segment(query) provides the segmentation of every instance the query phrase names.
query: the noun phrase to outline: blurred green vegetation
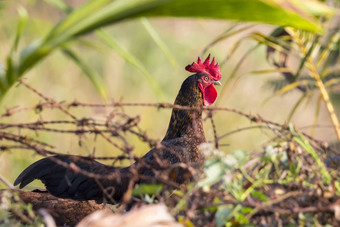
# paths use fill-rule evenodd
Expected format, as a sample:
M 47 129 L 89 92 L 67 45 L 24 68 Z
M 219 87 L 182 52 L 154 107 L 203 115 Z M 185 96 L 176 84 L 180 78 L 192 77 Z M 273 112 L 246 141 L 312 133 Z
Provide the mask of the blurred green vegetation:
M 316 19 L 311 19 L 311 15 L 330 15 L 333 11 L 325 7 L 301 5 L 302 14 L 285 5 L 280 8 L 272 2 L 268 4 L 261 0 L 261 6 L 250 0 L 244 2 L 278 11 L 266 10 L 242 3 L 241 8 L 237 0 L 222 4 L 219 0 L 216 7 L 209 10 L 205 8 L 208 1 L 200 1 L 195 11 L 191 8 L 181 11 L 177 11 L 193 1 L 165 1 L 163 6 L 155 1 L 142 1 L 137 4 L 144 4 L 144 11 L 136 12 L 129 8 L 134 1 L 114 1 L 130 14 L 125 19 L 141 16 L 174 16 L 197 17 L 192 19 L 156 18 L 138 18 L 131 20 L 116 19 L 108 17 L 107 21 L 104 17 L 109 9 L 104 7 L 109 1 L 95 1 L 99 10 L 87 11 L 75 10 L 72 16 L 89 23 L 87 27 L 76 23 L 66 14 L 73 9 L 57 0 L 43 1 L 23 0 L 2 2 L 3 8 L 0 14 L 0 61 L 3 68 L 1 76 L 2 94 L 0 112 L 4 113 L 6 108 L 31 106 L 37 104 L 41 99 L 35 94 L 22 86 L 13 86 L 19 77 L 24 76 L 24 80 L 43 94 L 59 101 L 64 100 L 68 101 L 77 100 L 89 103 L 108 103 L 112 100 L 122 100 L 126 102 L 151 103 L 160 101 L 173 102 L 182 82 L 190 74 L 183 69 L 203 53 L 210 52 L 221 65 L 223 86 L 219 91 L 218 106 L 225 106 L 260 115 L 273 121 L 282 123 L 286 121 L 300 95 L 299 91 L 293 90 L 284 96 L 280 95 L 273 96 L 273 91 L 267 87 L 268 79 L 281 79 L 282 75 L 266 59 L 267 42 L 261 42 L 261 37 L 253 34 L 270 34 L 277 26 L 251 23 L 242 23 L 211 19 L 237 19 L 283 25 L 291 24 L 297 28 L 306 29 L 310 31 L 320 31 L 320 26 Z M 21 133 L 33 136 L 54 145 L 56 152 L 89 155 L 95 150 L 96 155 L 101 156 L 119 154 L 108 144 L 89 135 L 79 147 L 78 137 L 51 133 L 40 133 L 36 135 L 25 131 Z M 161 139 L 168 125 L 171 110 L 159 110 L 148 107 L 125 107 L 128 114 L 141 116 L 141 127 L 146 130 L 151 138 Z M 236 149 L 257 150 L 271 138 L 266 132 L 257 129 L 244 131 L 223 138 L 221 150 L 228 153 Z M 0 173 L 11 182 L 26 166 L 41 157 L 26 149 L 0 153 Z M 318 94 L 309 96 L 310 104 L 298 107 L 291 120 L 297 127 L 306 127 L 305 132 L 311 132 L 310 126 L 315 123 L 315 106 L 318 102 Z M 215 117 L 218 135 L 249 126 L 250 122 L 232 113 L 218 112 Z M 321 103 L 318 109 L 317 124 L 324 126 L 313 133 L 316 138 L 330 142 L 336 139 L 327 112 Z M 45 110 L 37 115 L 34 111 L 26 111 L 0 121 L 13 122 L 30 122 L 40 119 L 59 119 L 63 114 L 52 110 Z M 110 110 L 94 109 L 74 111 L 77 116 L 105 119 Z M 146 144 L 133 137 L 128 137 L 129 142 L 135 146 L 134 153 L 142 155 L 150 149 Z M 213 140 L 213 132 L 210 122 L 205 122 L 206 139 Z M 94 22 L 96 16 L 102 19 L 101 25 L 106 25 L 122 20 L 118 23 L 93 32 L 101 26 Z M 85 9 L 79 7 L 83 1 L 66 1 L 74 9 Z M 216 8 L 234 12 L 233 14 L 214 13 Z M 273 69 L 270 73 L 260 74 L 252 72 Z M 6 188 L 1 181 L 0 188 Z M 277 18 L 266 13 L 276 14 Z M 30 187 L 36 187 L 38 182 Z M 71 26 L 64 30 L 66 25 Z M 112 5 L 111 10 L 116 10 Z
M 102 79 L 74 52 L 69 49 L 70 43 L 76 39 L 108 25 L 129 20 L 133 18 L 162 16 L 185 17 L 203 17 L 208 18 L 263 22 L 276 25 L 287 26 L 320 33 L 322 29 L 317 23 L 306 16 L 325 15 L 333 15 L 333 10 L 325 5 L 321 4 L 308 5 L 298 1 L 290 1 L 288 5 L 271 1 L 243 0 L 245 1 L 231 0 L 227 1 L 219 0 L 210 1 L 204 0 L 197 1 L 189 0 L 178 1 L 174 0 L 161 1 L 153 0 L 135 1 L 137 0 L 113 1 L 101 0 L 93 1 L 89 1 L 74 9 L 67 3 L 59 0 L 47 1 L 67 15 L 46 34 L 30 44 L 20 52 L 18 58 L 15 57 L 19 42 L 26 24 L 27 18 L 27 11 L 23 8 L 19 8 L 18 11 L 19 18 L 15 36 L 11 49 L 6 59 L 6 70 L 0 72 L 0 98 L 2 98 L 13 84 L 29 70 L 42 60 L 58 49 L 64 50 L 65 54 L 78 65 L 89 78 L 103 96 L 106 96 Z M 155 91 L 158 97 L 161 97 L 162 92 L 158 84 L 135 58 L 121 47 L 111 36 L 102 31 L 98 33 L 100 38 L 126 60 L 142 71 Z M 157 38 L 156 32 L 152 32 L 151 26 L 144 22 L 144 26 L 162 50 L 168 57 L 172 56 L 162 43 L 160 38 Z M 307 15 L 302 17 L 302 12 Z

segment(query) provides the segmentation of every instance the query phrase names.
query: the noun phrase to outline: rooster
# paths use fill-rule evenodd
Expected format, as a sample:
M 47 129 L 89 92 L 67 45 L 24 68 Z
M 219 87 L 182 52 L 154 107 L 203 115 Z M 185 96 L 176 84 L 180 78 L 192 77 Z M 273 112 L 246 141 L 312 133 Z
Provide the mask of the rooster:
M 133 164 L 125 168 L 121 168 L 105 165 L 87 157 L 68 155 L 58 155 L 44 158 L 32 164 L 21 173 L 15 181 L 14 185 L 20 184 L 20 188 L 24 187 L 35 179 L 41 180 L 44 184 L 49 193 L 57 197 L 79 200 L 93 200 L 101 201 L 105 197 L 110 197 L 109 201 L 120 201 L 127 190 L 134 175 L 132 174 L 137 172 L 141 179 L 134 179 L 133 183 L 140 183 L 149 182 L 142 177 L 154 178 L 159 170 L 163 170 L 169 168 L 173 165 L 179 163 L 193 163 L 202 162 L 204 158 L 199 149 L 199 145 L 206 142 L 202 121 L 202 106 L 208 106 L 214 103 L 217 97 L 217 93 L 214 85 L 221 85 L 219 81 L 221 77 L 220 68 L 213 58 L 210 64 L 210 54 L 203 63 L 199 57 L 198 61 L 186 66 L 186 70 L 195 74 L 190 76 L 184 81 L 176 98 L 174 105 L 188 108 L 173 108 L 171 117 L 167 132 L 161 143 L 161 145 L 151 150 Z M 94 174 L 103 175 L 117 174 L 117 178 L 102 178 L 90 177 L 68 167 L 76 165 L 78 169 Z M 173 180 L 177 182 L 181 182 L 181 174 L 177 173 Z

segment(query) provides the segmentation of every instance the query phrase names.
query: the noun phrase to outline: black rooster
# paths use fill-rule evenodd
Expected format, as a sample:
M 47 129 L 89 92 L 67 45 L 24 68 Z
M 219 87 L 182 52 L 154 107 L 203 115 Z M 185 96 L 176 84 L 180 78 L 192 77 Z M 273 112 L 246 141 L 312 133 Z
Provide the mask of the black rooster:
M 203 128 L 202 119 L 202 106 L 207 106 L 212 104 L 216 99 L 217 93 L 213 85 L 220 85 L 220 81 L 221 75 L 219 65 L 215 63 L 214 58 L 210 64 L 210 54 L 203 63 L 199 57 L 197 62 L 195 62 L 185 68 L 187 71 L 197 73 L 188 77 L 183 83 L 174 104 L 190 108 L 185 109 L 173 108 L 172 114 L 167 132 L 159 147 L 151 150 L 131 166 L 123 168 L 114 167 L 105 165 L 87 157 L 67 155 L 60 155 L 48 157 L 35 162 L 23 171 L 14 182 L 15 185 L 20 184 L 20 188 L 24 187 L 35 179 L 40 179 L 45 185 L 47 189 L 52 195 L 63 198 L 68 198 L 80 200 L 88 200 L 92 199 L 100 201 L 105 197 L 110 197 L 110 201 L 117 201 L 121 200 L 128 187 L 131 179 L 136 172 L 141 176 L 147 176 L 152 178 L 157 174 L 156 170 L 163 170 L 171 167 L 171 165 L 182 162 L 186 163 L 203 162 L 203 156 L 200 152 L 198 146 L 206 141 Z M 107 175 L 117 173 L 117 178 L 99 178 L 86 176 L 66 166 L 72 163 L 80 169 L 94 174 Z M 177 182 L 181 182 L 181 174 L 177 174 L 173 179 Z M 148 182 L 142 177 L 138 179 L 133 182 Z

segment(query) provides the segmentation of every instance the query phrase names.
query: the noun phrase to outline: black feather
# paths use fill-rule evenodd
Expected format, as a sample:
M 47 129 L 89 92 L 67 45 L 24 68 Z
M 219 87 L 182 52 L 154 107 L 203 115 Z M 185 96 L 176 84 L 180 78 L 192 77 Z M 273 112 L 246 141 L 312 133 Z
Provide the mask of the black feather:
M 88 158 L 84 157 L 68 155 L 58 155 L 39 160 L 31 165 L 22 172 L 14 182 L 15 185 L 20 184 L 20 188 L 24 187 L 35 179 L 41 180 L 51 194 L 59 197 L 77 199 L 79 200 L 90 199 L 102 200 L 104 196 L 102 189 L 113 188 L 112 200 L 120 200 L 127 189 L 129 184 L 131 175 L 130 170 L 139 166 L 138 162 L 129 167 L 123 168 L 116 168 L 111 166 L 107 166 Z M 198 149 L 198 145 L 205 142 L 202 120 L 201 118 L 202 112 L 200 109 L 191 110 L 173 109 L 167 133 L 162 142 L 162 148 L 153 149 L 141 158 L 142 160 L 155 161 L 156 157 L 162 161 L 162 163 L 157 163 L 151 168 L 161 169 L 172 164 L 180 162 L 198 162 L 203 160 L 203 156 Z M 187 78 L 183 83 L 175 101 L 177 105 L 193 107 L 198 108 L 202 107 L 202 95 L 197 84 L 201 74 L 196 74 Z M 56 159 L 66 164 L 73 163 L 81 169 L 91 173 L 105 175 L 118 172 L 121 177 L 113 180 L 95 180 L 56 163 Z M 139 174 L 146 176 L 154 176 L 154 169 L 142 167 L 138 170 Z M 138 181 L 142 183 L 146 181 Z

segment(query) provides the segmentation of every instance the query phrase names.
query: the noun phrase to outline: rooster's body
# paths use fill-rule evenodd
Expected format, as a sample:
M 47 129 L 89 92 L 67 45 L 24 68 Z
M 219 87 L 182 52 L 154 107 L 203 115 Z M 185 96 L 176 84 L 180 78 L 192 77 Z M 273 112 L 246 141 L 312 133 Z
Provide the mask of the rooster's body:
M 205 138 L 202 121 L 202 106 L 212 104 L 215 100 L 217 95 L 214 85 L 219 84 L 220 74 L 218 64 L 214 65 L 214 59 L 210 65 L 210 55 L 203 64 L 199 58 L 198 62 L 186 67 L 188 71 L 197 73 L 186 79 L 183 83 L 175 101 L 175 105 L 186 107 L 186 109 L 174 107 L 167 132 L 159 147 L 152 149 L 135 163 L 128 167 L 122 168 L 114 167 L 105 165 L 86 157 L 67 155 L 60 155 L 44 158 L 34 163 L 22 172 L 16 180 L 14 184 L 20 184 L 20 188 L 24 187 L 35 179 L 40 179 L 45 185 L 47 189 L 52 195 L 63 198 L 68 198 L 80 200 L 91 200 L 89 199 L 101 200 L 105 197 L 110 197 L 108 201 L 119 201 L 127 190 L 132 179 L 138 183 L 148 182 L 157 175 L 158 171 L 162 171 L 168 169 L 174 164 L 182 162 L 190 164 L 203 161 L 203 157 L 199 150 L 199 145 L 205 142 Z M 79 171 L 75 171 L 70 168 L 71 163 L 75 164 L 80 169 L 93 174 L 93 177 L 85 176 Z M 111 175 L 116 173 L 117 177 L 97 178 L 96 175 Z M 176 174 L 173 180 L 177 182 L 181 183 L 182 179 L 180 174 Z M 140 178 L 136 179 L 134 174 L 137 172 Z

